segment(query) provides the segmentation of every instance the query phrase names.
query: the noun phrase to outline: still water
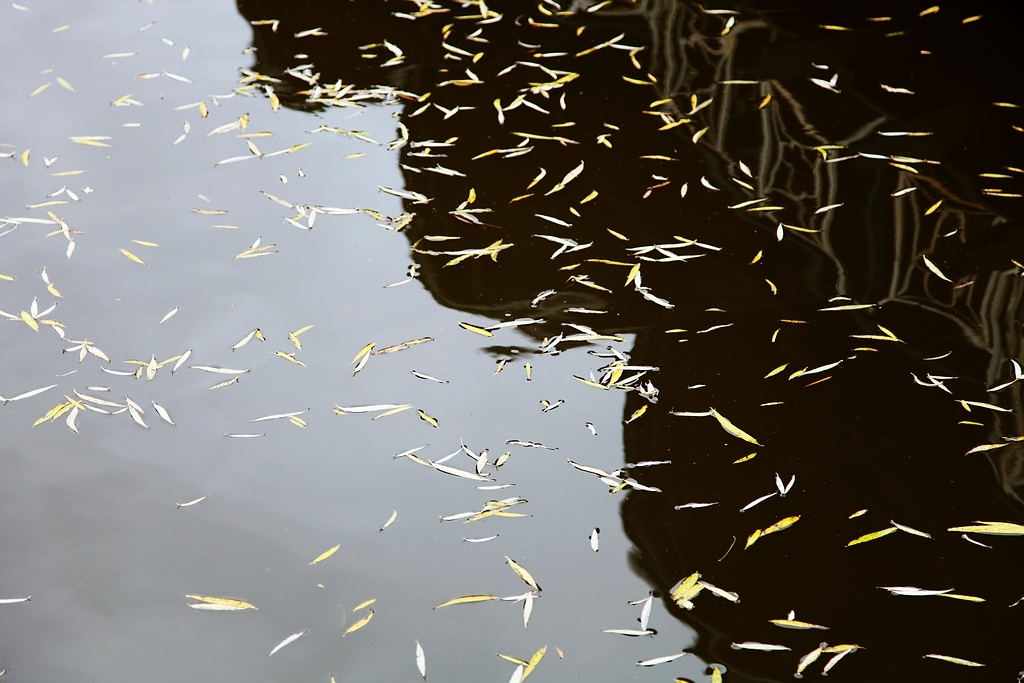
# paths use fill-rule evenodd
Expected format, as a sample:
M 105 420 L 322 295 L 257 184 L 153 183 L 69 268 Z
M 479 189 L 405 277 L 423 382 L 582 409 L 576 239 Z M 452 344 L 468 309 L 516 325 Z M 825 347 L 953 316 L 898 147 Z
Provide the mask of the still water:
M 1018 40 L 1019 20 L 978 2 L 891 10 L 876 4 L 725 3 L 714 9 L 673 1 L 545 3 L 496 7 L 474 2 L 16 3 L 1 11 L 9 62 L 4 81 L 0 308 L 4 313 L 0 386 L 3 439 L 0 667 L 12 681 L 368 681 L 429 680 L 784 681 L 796 674 L 846 680 L 1017 680 L 1021 659 L 1021 498 L 1020 313 L 1024 248 L 1019 236 L 1024 125 L 1006 46 Z

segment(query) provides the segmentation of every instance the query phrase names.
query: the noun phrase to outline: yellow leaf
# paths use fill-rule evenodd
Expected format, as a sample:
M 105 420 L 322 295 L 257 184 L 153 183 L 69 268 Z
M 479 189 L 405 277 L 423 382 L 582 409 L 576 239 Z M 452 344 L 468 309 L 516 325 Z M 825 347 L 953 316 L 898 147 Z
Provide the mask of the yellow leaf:
M 358 605 L 352 609 L 353 613 L 365 608 L 376 602 L 376 598 L 371 598 Z
M 365 617 L 354 623 L 343 633 L 343 637 L 348 634 L 358 630 L 364 627 L 372 619 L 374 614 L 374 610 L 370 609 Z
M 627 286 L 639 275 L 640 271 L 640 263 L 636 263 L 636 264 L 632 266 L 627 277 L 625 284 Z
M 677 601 L 688 598 L 691 591 L 697 584 L 697 582 L 700 578 L 699 572 L 695 572 L 682 580 L 676 588 L 672 591 L 670 595 L 673 601 Z
M 72 136 L 70 138 L 73 142 L 87 146 L 104 147 L 110 147 L 110 145 L 101 141 L 111 138 L 104 136 Z
M 788 528 L 801 518 L 798 514 L 797 516 L 792 516 L 785 518 L 761 531 L 761 535 L 763 536 L 783 530 Z
M 970 454 L 975 453 L 988 451 L 1004 447 L 1010 444 L 1005 443 L 1000 443 L 998 444 L 985 444 L 977 446 L 968 451 L 966 454 Z
M 308 564 L 312 565 L 323 561 L 330 557 L 338 551 L 341 545 L 339 544 L 329 549 L 320 555 Z
M 275 351 L 275 355 L 290 361 L 291 362 L 299 365 L 306 368 L 305 363 L 297 359 L 293 354 L 282 351 L 278 350 L 280 351 Z
M 961 600 L 965 601 L 978 602 L 985 602 L 984 598 L 974 596 L 951 593 L 943 593 L 938 596 L 943 597 Z
M 302 346 L 300 341 L 298 338 L 301 334 L 307 331 L 313 327 L 313 325 L 307 325 L 293 332 L 288 332 L 288 338 L 295 346 L 297 350 L 301 350 Z
M 624 424 L 628 424 L 642 416 L 646 411 L 648 406 L 649 405 L 645 404 L 635 411 L 628 419 L 624 421 Z
M 1024 535 L 1024 526 L 1017 524 L 1006 522 L 992 522 L 980 521 L 973 525 L 949 528 L 949 531 L 971 533 L 976 533 L 994 535 L 1008 535 L 1017 536 Z
M 72 406 L 68 403 L 61 403 L 52 407 L 45 415 L 38 419 L 33 424 L 33 428 L 44 422 L 54 420 L 61 416 L 65 412 L 69 411 Z
M 781 627 L 798 630 L 829 630 L 829 628 L 821 625 L 789 619 L 774 619 L 769 622 Z
M 751 546 L 759 539 L 762 534 L 761 529 L 756 529 L 748 538 L 745 545 L 745 549 Z
M 847 547 L 875 540 L 882 537 L 897 531 L 897 527 L 893 526 L 882 530 L 863 535 L 851 541 L 847 545 Z
M 37 321 L 26 311 L 22 310 L 20 313 L 22 320 L 31 328 L 35 331 L 39 332 L 39 326 Z
M 377 415 L 372 418 L 372 420 L 376 420 L 380 418 L 386 417 L 403 411 L 408 409 L 413 406 L 409 404 L 401 405 L 395 408 L 388 410 Z
M 28 167 L 29 163 L 30 153 L 30 149 L 27 149 L 21 154 L 20 159 L 24 166 Z
M 455 598 L 438 605 L 433 609 L 438 609 L 444 607 L 462 604 L 467 604 L 488 601 L 498 600 L 499 596 L 489 595 L 468 595 Z
M 125 249 L 121 248 L 120 251 L 125 257 L 134 262 L 145 267 L 146 263 L 140 258 L 131 252 Z
M 579 376 L 573 375 L 574 378 L 583 383 L 589 386 L 605 390 L 609 389 L 609 387 L 593 381 L 585 379 Z
M 531 574 L 526 569 L 507 556 L 505 556 L 506 561 L 516 574 L 526 583 L 535 590 L 540 591 L 541 589 Z
M 423 410 L 418 410 L 418 414 L 420 418 L 428 423 L 435 428 L 439 428 L 439 422 L 434 418 L 425 413 Z
M 536 667 L 543 658 L 546 652 L 547 646 L 543 646 L 533 655 L 524 669 L 520 681 L 524 681 L 527 677 Z
M 762 446 L 753 436 L 740 429 L 729 420 L 712 408 L 711 411 L 713 416 L 717 419 L 724 430 L 732 435 L 755 445 Z
M 354 363 L 367 354 L 375 347 L 375 343 L 371 343 L 364 345 L 356 355 L 351 362 Z
M 185 598 L 199 601 L 210 604 L 222 605 L 239 609 L 248 609 L 257 610 L 255 606 L 247 602 L 231 598 L 222 598 L 188 594 Z
M 459 326 L 467 330 L 481 335 L 487 337 L 493 337 L 493 333 L 483 328 L 463 322 L 459 322 Z

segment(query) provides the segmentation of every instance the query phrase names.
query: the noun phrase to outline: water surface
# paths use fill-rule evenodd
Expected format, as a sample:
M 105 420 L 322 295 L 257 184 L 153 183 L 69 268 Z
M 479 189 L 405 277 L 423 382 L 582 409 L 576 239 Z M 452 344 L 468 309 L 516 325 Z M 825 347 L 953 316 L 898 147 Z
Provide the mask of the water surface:
M 241 3 L 8 8 L 4 25 L 19 65 L 5 82 L 4 215 L 0 308 L 16 319 L 5 323 L 3 397 L 54 384 L 55 389 L 4 405 L 4 598 L 32 595 L 31 602 L 1 605 L 2 666 L 14 680 L 415 680 L 415 642 L 422 643 L 431 680 L 508 680 L 521 660 L 548 646 L 532 677 L 606 680 L 712 679 L 713 664 L 731 681 L 787 680 L 823 640 L 833 646 L 806 670 L 815 677 L 844 644 L 859 646 L 827 673 L 842 680 L 966 677 L 1010 681 L 1019 669 L 1017 538 L 949 530 L 983 520 L 1019 524 L 1019 389 L 1010 360 L 1019 357 L 1021 119 L 1002 52 L 1018 25 L 989 7 L 906 8 L 885 21 L 871 4 L 803 7 L 764 3 L 709 12 L 675 1 L 496 8 L 384 3 L 332 4 Z M 72 391 L 145 409 L 145 430 L 125 411 L 110 417 L 82 407 L 70 431 L 68 414 L 31 426 Z M 487 453 L 490 483 L 454 477 L 394 453 L 438 461 L 461 445 Z M 506 564 L 512 557 L 541 585 L 526 629 L 521 600 L 433 608 L 461 595 L 517 596 L 532 589 Z M 530 517 L 438 520 L 513 495 L 529 500 L 507 509 Z M 233 613 L 189 609 L 190 595 L 239 598 L 260 608 Z M 695 572 L 739 603 L 703 591 L 688 602 L 672 589 Z M 634 638 L 600 631 L 640 628 L 641 600 L 654 590 L 649 636 Z M 396 415 L 335 414 L 335 406 L 412 405 Z M 965 598 L 893 595 L 879 586 L 949 590 Z M 830 630 L 784 630 L 772 623 L 790 613 Z M 28 325 L 33 298 L 55 324 Z M 782 645 L 790 651 L 734 650 L 743 641 Z M 473 472 L 476 463 L 462 452 L 444 464 Z M 636 663 L 688 651 L 687 656 L 648 668 Z M 357 353 L 371 343 L 374 353 L 354 376 Z M 110 359 L 78 353 L 85 338 Z M 565 461 L 609 472 L 604 482 Z M 275 645 L 308 628 L 308 632 L 267 659 Z M 852 540 L 890 528 L 895 532 L 848 547 Z M 298 411 L 300 421 L 253 419 Z M 176 425 L 162 421 L 150 401 L 167 408 Z M 473 332 L 522 317 L 536 322 Z M 247 370 L 221 375 L 191 365 Z M 343 636 L 371 608 L 372 621 Z M 175 355 L 193 353 L 172 376 Z M 599 553 L 587 538 L 599 526 Z

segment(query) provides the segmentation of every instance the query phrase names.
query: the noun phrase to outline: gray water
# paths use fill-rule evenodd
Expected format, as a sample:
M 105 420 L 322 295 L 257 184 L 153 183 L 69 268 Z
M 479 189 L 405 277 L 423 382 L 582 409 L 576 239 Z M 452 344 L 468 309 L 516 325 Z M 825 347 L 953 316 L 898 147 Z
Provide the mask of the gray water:
M 557 358 L 536 358 L 530 383 L 518 359 L 497 376 L 489 343 L 535 348 L 537 341 L 513 330 L 498 330 L 493 341 L 458 328 L 461 321 L 489 324 L 437 305 L 416 280 L 394 288 L 411 262 L 407 241 L 365 214 L 319 217 L 310 232 L 285 223 L 294 212 L 267 199 L 261 190 L 296 203 L 401 213 L 401 201 L 376 187 L 403 187 L 395 152 L 362 141 L 310 131 L 322 124 L 362 130 L 383 144 L 397 137 L 393 105 L 305 114 L 232 93 L 241 67 L 249 67 L 251 30 L 229 2 L 32 3 L 28 12 L 5 6 L 0 24 L 8 64 L 2 83 L 2 186 L 0 215 L 46 219 L 50 210 L 76 232 L 74 253 L 53 224 L 23 223 L 0 238 L 0 290 L 0 309 L 17 316 L 36 298 L 67 333 L 64 341 L 46 324 L 37 332 L 21 321 L 3 322 L 0 392 L 5 398 L 55 383 L 57 388 L 0 408 L 4 473 L 0 480 L 0 598 L 32 596 L 30 603 L 0 605 L 0 667 L 15 681 L 415 680 L 414 640 L 423 644 L 430 680 L 506 680 L 516 668 L 495 653 L 528 659 L 541 645 L 550 648 L 537 674 L 623 681 L 638 676 L 635 661 L 678 651 L 690 641 L 688 629 L 654 609 L 651 624 L 663 632 L 660 644 L 601 634 L 601 628 L 633 628 L 648 586 L 628 568 L 616 497 L 564 464 L 568 456 L 611 470 L 621 465 L 621 394 L 597 394 L 570 378 L 603 364 L 577 349 Z M 476 451 L 514 452 L 496 478 L 516 487 L 490 492 L 391 455 L 421 446 L 420 457 L 437 459 L 459 448 L 460 439 Z M 144 409 L 145 430 L 125 413 L 112 416 L 82 410 L 73 433 L 61 418 L 32 428 L 32 423 L 74 390 L 121 404 L 126 394 Z M 529 589 L 504 563 L 507 554 L 529 569 L 545 589 L 525 630 L 520 602 L 431 608 L 451 598 L 477 592 L 511 597 Z M 487 499 L 524 496 L 530 518 L 439 523 L 439 516 L 480 509 Z M 248 132 L 274 132 L 252 140 L 264 153 L 312 142 L 293 154 L 216 166 L 215 161 L 249 153 L 237 130 L 209 137 L 206 133 L 249 113 Z M 135 371 L 125 360 L 161 361 L 191 350 L 192 355 L 172 377 L 168 363 L 150 380 L 104 374 L 100 368 Z M 238 598 L 258 606 L 258 612 L 203 612 L 188 608 L 186 594 Z M 421 337 L 435 339 L 398 353 L 376 356 L 353 378 L 351 359 L 367 342 L 382 347 Z M 372 422 L 371 415 L 335 415 L 333 406 L 409 402 L 416 408 Z M 208 388 L 232 377 L 187 368 L 188 364 L 248 369 L 233 386 Z M 258 238 L 276 245 L 268 257 L 234 260 Z M 248 424 L 257 417 L 306 409 L 304 429 L 284 419 Z M 374 619 L 343 638 L 345 629 L 367 612 L 351 608 L 373 597 Z M 63 351 L 87 338 L 112 361 Z M 505 447 L 507 438 L 543 442 L 559 451 Z M 109 148 L 75 144 L 69 136 L 108 136 Z M 305 628 L 308 633 L 267 660 L 273 646 Z M 233 352 L 231 347 L 257 326 L 265 336 Z M 541 414 L 539 400 L 567 400 L 559 410 Z M 298 352 L 286 334 L 309 324 Z M 167 408 L 176 426 L 161 421 L 150 400 Z M 178 107 L 203 100 L 209 118 Z M 600 553 L 592 552 L 587 535 L 600 526 Z M 338 553 L 313 567 L 309 562 L 338 543 Z M 412 369 L 450 381 L 443 385 L 413 377 Z M 420 408 L 441 422 L 438 430 L 416 417 Z M 166 71 L 193 81 L 137 77 Z M 143 106 L 111 106 L 128 93 Z M 80 198 L 47 197 L 65 185 Z M 461 539 L 494 534 L 500 538 L 476 545 Z M 472 469 L 472 461 L 460 455 L 448 465 Z M 261 438 L 227 439 L 226 433 L 261 433 Z M 272 354 L 294 352 L 305 368 Z M 125 248 L 146 262 L 144 268 L 121 255 Z M 61 298 L 47 291 L 43 267 Z M 228 211 L 222 215 L 196 214 L 191 209 Z M 394 509 L 398 519 L 380 533 Z

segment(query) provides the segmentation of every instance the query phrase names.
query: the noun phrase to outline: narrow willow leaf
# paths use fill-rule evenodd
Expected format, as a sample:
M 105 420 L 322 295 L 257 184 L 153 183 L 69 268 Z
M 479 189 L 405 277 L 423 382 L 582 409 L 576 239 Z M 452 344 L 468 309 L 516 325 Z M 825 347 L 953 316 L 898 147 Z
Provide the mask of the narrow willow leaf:
M 825 643 L 823 643 L 802 657 L 799 661 L 794 677 L 801 678 L 804 671 L 820 657 L 824 650 Z
M 929 534 L 907 526 L 899 524 L 892 520 L 890 520 L 891 524 L 892 524 L 898 529 L 907 533 L 918 536 L 926 538 L 931 538 L 933 537 Z
M 1010 444 L 1005 443 L 999 443 L 997 444 L 983 444 L 975 447 L 969 450 L 965 455 L 969 455 L 975 453 L 990 451 L 1004 447 Z
M 486 337 L 493 337 L 493 333 L 481 327 L 470 324 L 464 322 L 460 322 L 459 326 L 467 330 Z
M 757 642 L 748 642 L 736 643 L 735 642 L 731 644 L 732 649 L 741 650 L 774 651 L 789 651 L 792 649 L 783 645 L 768 644 Z
M 499 596 L 489 595 L 468 595 L 451 599 L 434 607 L 433 609 L 437 609 L 449 606 L 464 604 L 468 604 L 481 602 L 499 600 Z
M 142 259 L 133 253 L 125 249 L 121 248 L 119 250 L 125 257 L 134 262 L 140 265 L 145 266 L 147 265 Z
M 325 560 L 330 557 L 337 552 L 340 548 L 340 544 L 339 544 L 329 549 L 320 555 L 311 562 L 309 564 L 311 565 L 316 564 Z
M 176 307 L 163 316 L 163 317 L 158 324 L 162 324 L 168 320 L 172 317 L 178 312 L 180 307 L 176 306 Z
M 193 609 L 207 611 L 245 611 L 251 608 L 224 604 L 214 603 L 187 603 L 188 606 Z
M 416 656 L 416 664 L 422 678 L 426 681 L 426 670 L 425 653 L 419 641 L 415 641 L 416 649 L 415 648 Z
M 893 526 L 882 530 L 863 535 L 851 541 L 847 545 L 847 547 L 875 540 L 884 536 L 888 535 L 897 531 L 897 527 Z
M 507 556 L 505 556 L 506 561 L 516 574 L 528 585 L 536 591 L 540 591 L 542 590 L 533 577 L 528 571 L 516 562 Z
M 624 421 L 624 424 L 629 424 L 637 419 L 642 416 L 646 412 L 648 405 L 644 404 L 632 414 L 629 418 Z
M 362 628 L 368 624 L 373 617 L 374 613 L 374 609 L 370 609 L 365 617 L 354 623 L 343 633 L 343 637 Z
M 984 664 L 960 658 L 936 654 L 928 654 L 923 656 L 923 658 L 930 658 L 944 661 L 962 666 L 975 667 L 982 667 L 986 665 Z
M 943 593 L 939 596 L 954 599 L 965 601 L 974 602 L 985 602 L 986 599 L 975 596 L 951 593 Z
M 394 510 L 389 518 L 379 530 L 379 532 L 383 532 L 387 528 L 397 519 L 397 510 Z
M 772 623 L 783 628 L 798 630 L 829 630 L 829 627 L 802 621 L 791 619 L 777 619 L 769 621 Z
M 167 410 L 162 406 L 151 400 L 154 409 L 160 417 L 171 425 L 175 425 Z
M 762 530 L 761 535 L 762 536 L 781 531 L 790 527 L 800 519 L 799 515 L 795 516 L 792 516 L 785 518 L 774 524 Z
M 974 525 L 970 525 L 950 528 L 949 531 L 995 535 L 1004 535 L 1019 536 L 1024 535 L 1024 526 L 1018 524 L 1006 522 L 993 522 L 979 521 Z
M 359 350 L 351 362 L 355 363 L 367 355 L 372 351 L 376 344 L 371 342 L 367 344 Z
M 685 652 L 676 654 L 664 656 L 636 662 L 638 667 L 649 667 L 674 661 L 685 655 Z
M 267 657 L 272 656 L 286 646 L 290 644 L 302 636 L 309 632 L 308 628 L 287 637 L 271 650 Z
M 711 413 L 718 421 L 724 430 L 731 435 L 758 446 L 762 445 L 752 436 L 739 428 L 729 420 L 712 408 Z
M 543 646 L 532 655 L 523 672 L 521 680 L 525 680 L 537 666 L 546 654 L 547 646 Z
M 241 610 L 250 609 L 255 611 L 257 608 L 250 603 L 244 601 L 231 598 L 226 598 L 214 597 L 191 594 L 186 594 L 185 598 L 198 601 L 209 604 L 226 606 Z

